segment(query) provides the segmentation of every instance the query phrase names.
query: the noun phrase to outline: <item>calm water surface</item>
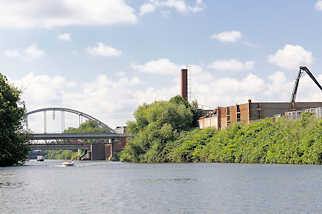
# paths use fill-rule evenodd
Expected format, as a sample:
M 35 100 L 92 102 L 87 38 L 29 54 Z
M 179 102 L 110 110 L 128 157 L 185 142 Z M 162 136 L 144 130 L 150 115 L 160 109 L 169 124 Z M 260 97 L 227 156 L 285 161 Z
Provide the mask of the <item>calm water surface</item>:
M 75 167 L 61 167 L 61 161 L 47 161 L 43 162 L 29 161 L 23 167 L 0 168 L 0 214 L 27 213 L 78 213 L 180 213 L 233 213 L 322 213 L 322 166 L 272 165 L 211 164 L 132 164 L 102 161 L 94 162 L 77 162 Z

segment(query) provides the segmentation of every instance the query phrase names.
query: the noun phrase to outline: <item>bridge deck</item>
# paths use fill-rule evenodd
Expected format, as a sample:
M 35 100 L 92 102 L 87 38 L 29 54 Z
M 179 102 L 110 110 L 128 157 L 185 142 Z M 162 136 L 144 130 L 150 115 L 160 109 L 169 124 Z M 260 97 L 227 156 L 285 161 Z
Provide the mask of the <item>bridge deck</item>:
M 90 144 L 74 143 L 52 143 L 44 144 L 46 143 L 40 144 L 38 144 L 32 143 L 28 145 L 31 150 L 74 150 L 81 149 L 83 150 L 90 149 L 91 145 Z
M 111 133 L 81 133 L 77 134 L 61 133 L 49 133 L 47 134 L 30 134 L 29 136 L 31 140 L 54 140 L 73 139 L 118 139 L 122 137 L 131 137 L 130 135 Z

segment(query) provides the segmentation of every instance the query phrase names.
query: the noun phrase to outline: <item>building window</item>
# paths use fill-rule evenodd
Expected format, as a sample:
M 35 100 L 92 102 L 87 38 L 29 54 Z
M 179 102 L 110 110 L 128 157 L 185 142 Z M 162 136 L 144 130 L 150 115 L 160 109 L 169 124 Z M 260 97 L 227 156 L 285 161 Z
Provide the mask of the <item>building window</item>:
M 240 107 L 241 106 L 237 105 L 237 122 L 240 122 Z
M 227 123 L 227 127 L 230 123 L 230 109 L 228 106 L 226 109 L 226 115 Z

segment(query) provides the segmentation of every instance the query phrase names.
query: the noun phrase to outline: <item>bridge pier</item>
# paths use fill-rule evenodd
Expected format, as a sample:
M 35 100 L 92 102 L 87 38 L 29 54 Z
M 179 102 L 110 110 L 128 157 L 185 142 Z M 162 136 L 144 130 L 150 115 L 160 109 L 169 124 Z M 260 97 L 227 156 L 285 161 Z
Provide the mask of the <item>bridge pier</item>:
M 109 139 L 109 143 L 105 145 L 106 160 L 114 160 L 115 158 L 116 153 L 117 153 L 121 152 L 124 147 L 125 147 L 126 143 L 126 137 L 119 137 L 121 138 L 113 139 Z
M 91 160 L 106 160 L 105 153 L 105 144 L 103 143 L 94 143 L 92 144 L 91 145 Z

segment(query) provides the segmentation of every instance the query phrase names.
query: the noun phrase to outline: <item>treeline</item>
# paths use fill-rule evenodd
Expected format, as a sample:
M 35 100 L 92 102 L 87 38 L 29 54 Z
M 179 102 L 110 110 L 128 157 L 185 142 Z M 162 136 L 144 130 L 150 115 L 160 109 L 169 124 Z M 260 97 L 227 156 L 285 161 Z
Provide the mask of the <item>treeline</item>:
M 47 159 L 60 160 L 74 160 L 78 159 L 79 155 L 78 152 L 74 152 L 71 150 L 48 150 L 47 153 Z
M 276 121 L 269 119 L 263 120 L 246 125 L 241 123 L 235 124 L 224 130 L 220 131 L 213 129 L 208 129 L 200 130 L 193 121 L 198 115 L 195 107 L 187 105 L 177 97 L 169 102 L 155 102 L 149 105 L 144 105 L 139 107 L 135 114 L 136 122 L 129 122 L 129 130 L 136 136 L 126 146 L 121 155 L 121 161 L 136 162 L 210 162 L 233 163 L 271 163 L 294 164 L 322 164 L 322 119 L 316 119 L 309 113 L 303 114 L 301 119 L 297 121 L 289 120 L 282 118 Z

